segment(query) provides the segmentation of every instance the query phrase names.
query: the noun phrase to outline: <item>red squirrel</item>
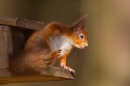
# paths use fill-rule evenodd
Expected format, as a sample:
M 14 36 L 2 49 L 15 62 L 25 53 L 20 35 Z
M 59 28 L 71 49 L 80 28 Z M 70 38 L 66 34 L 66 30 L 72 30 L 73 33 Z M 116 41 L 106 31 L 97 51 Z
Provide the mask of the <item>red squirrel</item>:
M 77 20 L 73 25 L 69 26 L 65 25 L 60 23 L 54 22 L 48 24 L 41 30 L 35 32 L 30 36 L 25 45 L 23 49 L 19 54 L 14 57 L 10 59 L 9 66 L 10 71 L 11 71 L 14 73 L 21 75 L 31 73 L 35 73 L 39 74 L 44 71 L 47 66 L 49 65 L 56 59 L 60 66 L 61 67 L 66 69 L 70 71 L 71 72 L 75 72 L 73 69 L 68 66 L 66 66 L 66 60 L 68 55 L 74 46 L 75 47 L 81 49 L 82 49 L 88 46 L 88 33 L 84 28 L 86 21 L 86 17 L 88 16 L 84 16 Z

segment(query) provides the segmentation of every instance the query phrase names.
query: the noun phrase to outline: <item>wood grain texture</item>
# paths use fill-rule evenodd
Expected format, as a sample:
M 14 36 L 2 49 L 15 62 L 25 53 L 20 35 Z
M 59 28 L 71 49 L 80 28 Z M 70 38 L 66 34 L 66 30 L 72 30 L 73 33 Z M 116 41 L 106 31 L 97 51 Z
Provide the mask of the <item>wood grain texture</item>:
M 47 66 L 49 67 L 45 70 L 46 74 L 35 75 L 23 76 L 18 76 L 11 74 L 7 68 L 0 69 L 0 84 L 17 83 L 32 82 L 40 82 L 53 81 L 66 80 L 70 80 L 74 79 L 74 76 L 67 70 L 62 68 L 50 66 Z
M 0 68 L 8 68 L 8 60 L 9 54 L 10 56 L 13 52 L 12 45 L 12 37 L 11 30 L 9 26 L 0 25 Z
M 36 30 L 40 30 L 44 28 L 44 23 L 42 22 L 30 20 L 18 18 L 12 18 L 4 17 L 0 17 L 0 24 L 4 25 L 13 26 L 24 28 Z

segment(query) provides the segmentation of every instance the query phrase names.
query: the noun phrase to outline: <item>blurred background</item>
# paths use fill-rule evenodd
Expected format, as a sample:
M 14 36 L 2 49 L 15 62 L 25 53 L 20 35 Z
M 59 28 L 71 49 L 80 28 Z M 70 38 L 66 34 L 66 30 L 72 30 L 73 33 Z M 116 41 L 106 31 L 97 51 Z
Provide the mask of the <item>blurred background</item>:
M 42 82 L 22 83 L 13 84 L 1 85 L 2 86 L 40 86 L 74 86 L 130 86 L 130 37 L 129 39 L 130 33 L 130 0 L 0 0 L 0 16 L 9 17 L 15 17 L 33 20 L 44 22 L 46 24 L 53 21 L 61 22 L 65 24 L 70 25 L 79 18 L 87 14 L 89 14 L 86 25 L 86 29 L 88 30 L 89 34 L 89 46 L 85 49 L 81 50 L 77 49 L 74 49 L 69 56 L 67 60 L 67 64 L 74 69 L 75 69 L 76 73 L 76 79 L 74 80 L 60 81 Z

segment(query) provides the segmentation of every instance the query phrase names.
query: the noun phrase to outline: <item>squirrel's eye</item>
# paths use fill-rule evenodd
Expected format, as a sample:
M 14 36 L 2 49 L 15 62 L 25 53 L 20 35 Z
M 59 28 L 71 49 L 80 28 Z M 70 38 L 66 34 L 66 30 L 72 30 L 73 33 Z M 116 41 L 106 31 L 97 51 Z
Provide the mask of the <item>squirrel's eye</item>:
M 79 37 L 82 39 L 84 38 L 84 35 L 82 34 L 81 33 Z

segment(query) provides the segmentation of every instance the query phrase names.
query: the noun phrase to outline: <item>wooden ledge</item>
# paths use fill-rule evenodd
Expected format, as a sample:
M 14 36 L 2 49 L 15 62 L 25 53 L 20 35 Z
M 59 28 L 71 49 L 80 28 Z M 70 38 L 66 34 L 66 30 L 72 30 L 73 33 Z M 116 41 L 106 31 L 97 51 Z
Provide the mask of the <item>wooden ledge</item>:
M 40 82 L 51 81 L 66 80 L 70 80 L 75 79 L 75 78 L 74 74 L 70 73 L 68 70 L 58 67 L 48 66 L 48 67 L 45 72 L 47 73 L 43 75 L 38 75 L 24 76 L 17 76 L 10 73 L 8 69 L 0 69 L 0 84 L 16 83 L 31 82 Z
M 4 25 L 13 26 L 25 28 L 29 29 L 38 30 L 42 30 L 40 29 L 44 28 L 44 23 L 42 22 L 31 20 L 24 19 L 18 18 L 12 18 L 4 17 L 0 17 L 0 24 Z

